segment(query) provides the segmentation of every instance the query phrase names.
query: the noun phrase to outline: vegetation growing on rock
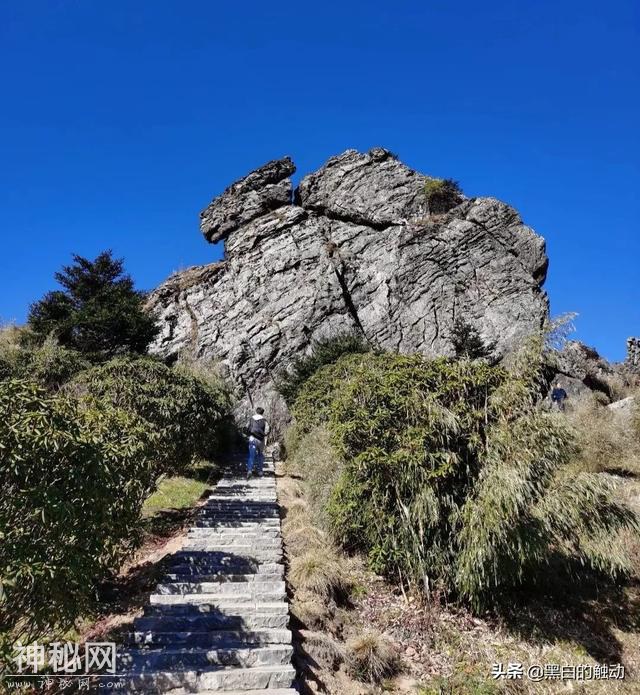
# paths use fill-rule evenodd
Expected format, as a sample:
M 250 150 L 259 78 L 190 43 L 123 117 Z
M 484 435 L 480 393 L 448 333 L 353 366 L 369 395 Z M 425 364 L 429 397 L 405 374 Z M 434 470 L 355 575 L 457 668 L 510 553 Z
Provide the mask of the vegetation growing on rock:
M 370 351 L 371 347 L 362 335 L 357 333 L 345 333 L 317 341 L 312 346 L 309 354 L 294 360 L 286 372 L 284 372 L 278 383 L 278 388 L 288 404 L 293 404 L 305 381 L 322 366 L 333 363 L 344 354 L 363 353 Z
M 459 318 L 454 322 L 451 334 L 451 340 L 454 352 L 456 358 L 476 359 L 483 358 L 490 358 L 496 346 L 496 341 L 485 342 L 480 335 L 476 328 L 464 319 Z
M 428 177 L 424 185 L 425 196 L 429 213 L 434 214 L 440 214 L 448 212 L 450 209 L 462 202 L 462 192 L 458 182 L 452 179 L 445 179 Z

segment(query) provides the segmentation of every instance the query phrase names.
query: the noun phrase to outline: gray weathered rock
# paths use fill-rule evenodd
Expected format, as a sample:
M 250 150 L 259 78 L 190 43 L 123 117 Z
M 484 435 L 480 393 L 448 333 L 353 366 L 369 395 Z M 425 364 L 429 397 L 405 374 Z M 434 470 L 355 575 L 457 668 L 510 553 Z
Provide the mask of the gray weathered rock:
M 560 375 L 566 377 L 573 382 L 576 392 L 585 393 L 592 391 L 600 391 L 610 398 L 614 395 L 611 388 L 611 383 L 615 376 L 615 371 L 608 361 L 601 357 L 595 349 L 577 341 L 573 340 L 567 342 L 561 351 L 557 352 L 554 357 L 554 367 Z M 566 389 L 565 383 L 560 379 Z
M 542 289 L 547 267 L 544 241 L 525 225 L 513 208 L 493 198 L 468 198 L 445 214 L 428 215 L 424 201 L 424 177 L 402 164 L 386 150 L 377 148 L 364 155 L 351 149 L 303 179 L 291 202 L 289 175 L 295 170 L 290 160 L 273 161 L 230 187 L 202 213 L 202 230 L 209 241 L 225 240 L 225 261 L 187 270 L 171 277 L 150 296 L 149 305 L 163 328 L 151 351 L 167 358 L 189 348 L 197 357 L 219 359 L 248 397 L 265 399 L 272 390 L 274 375 L 319 338 L 346 331 L 361 331 L 373 344 L 386 349 L 435 355 L 452 354 L 450 331 L 457 316 L 474 325 L 485 339 L 497 342 L 497 352 L 505 353 L 520 337 L 540 327 L 548 312 L 547 296 Z
M 614 402 L 607 406 L 611 412 L 625 421 L 630 422 L 634 413 L 634 409 L 636 408 L 636 399 L 634 396 L 630 396 Z
M 225 238 L 233 231 L 262 215 L 291 202 L 292 194 L 292 185 L 289 177 L 295 172 L 295 166 L 289 157 L 271 161 L 230 186 L 222 195 L 214 199 L 210 205 L 201 213 L 201 229 L 207 240 L 213 243 Z
M 627 354 L 625 363 L 628 368 L 635 371 L 640 372 L 640 338 L 636 337 L 629 337 L 627 340 Z
M 375 148 L 365 155 L 351 149 L 340 155 L 332 158 L 317 172 L 307 175 L 301 182 L 297 192 L 297 201 L 305 208 L 330 217 L 381 228 L 404 223 L 407 218 L 425 216 L 427 207 L 424 189 L 427 177 L 418 174 L 400 162 L 389 152 L 381 148 Z

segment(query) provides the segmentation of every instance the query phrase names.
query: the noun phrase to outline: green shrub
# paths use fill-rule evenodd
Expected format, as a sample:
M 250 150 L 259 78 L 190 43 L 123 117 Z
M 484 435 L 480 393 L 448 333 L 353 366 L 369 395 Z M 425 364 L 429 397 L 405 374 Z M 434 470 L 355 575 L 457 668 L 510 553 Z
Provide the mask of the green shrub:
M 450 179 L 444 179 L 428 177 L 424 189 L 429 214 L 443 214 L 462 202 L 462 191 L 457 181 Z
M 137 524 L 142 504 L 154 482 L 155 474 L 150 455 L 155 442 L 153 437 L 139 420 L 130 415 L 91 400 L 80 402 L 59 394 L 53 397 L 39 386 L 27 381 L 10 379 L 0 382 L 0 569 L 0 632 L 25 640 L 33 639 L 55 628 L 66 628 L 90 602 L 97 583 L 116 567 L 135 544 Z
M 81 374 L 74 383 L 75 387 L 117 408 L 132 412 L 144 421 L 149 430 L 158 435 L 157 463 L 160 470 L 178 472 L 197 458 L 209 458 L 220 448 L 222 435 L 229 422 L 229 398 L 220 388 L 211 386 L 192 374 L 170 368 L 158 361 L 148 358 L 136 358 L 122 357 L 93 368 Z
M 365 553 L 373 569 L 429 591 L 436 586 L 456 593 L 478 606 L 495 595 L 498 588 L 517 584 L 557 553 L 614 576 L 630 566 L 613 541 L 618 530 L 638 524 L 632 513 L 614 502 L 611 488 L 597 476 L 583 473 L 572 477 L 571 461 L 576 452 L 574 435 L 564 418 L 541 411 L 537 404 L 544 390 L 543 340 L 534 339 L 512 361 L 510 371 L 478 361 L 437 359 L 429 361 L 419 356 L 381 355 L 349 355 L 317 371 L 303 386 L 293 408 L 299 436 L 318 423 L 328 427 L 342 470 L 325 506 L 332 534 L 348 549 Z
M 90 367 L 92 363 L 79 352 L 59 345 L 56 338 L 51 335 L 46 338 L 42 345 L 36 347 L 24 349 L 20 360 L 20 370 L 22 378 L 29 378 L 51 390 L 57 390 L 80 372 Z
M 289 366 L 288 370 L 281 375 L 278 381 L 278 389 L 288 404 L 293 404 L 304 382 L 322 366 L 333 363 L 345 354 L 364 353 L 369 352 L 371 348 L 362 335 L 353 333 L 347 333 L 320 340 L 312 344 L 310 354 L 297 359 Z
M 81 371 L 90 367 L 91 363 L 86 357 L 77 351 L 61 346 L 53 334 L 46 337 L 42 344 L 34 341 L 28 329 L 12 327 L 9 329 L 4 328 L 0 336 L 0 378 L 14 377 L 33 380 L 48 389 L 55 391 Z

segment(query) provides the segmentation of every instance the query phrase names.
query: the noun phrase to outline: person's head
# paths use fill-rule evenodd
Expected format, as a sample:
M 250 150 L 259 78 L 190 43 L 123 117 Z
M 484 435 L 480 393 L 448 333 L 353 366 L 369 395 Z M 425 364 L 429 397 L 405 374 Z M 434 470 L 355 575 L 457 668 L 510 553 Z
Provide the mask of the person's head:
M 260 407 L 257 407 L 256 409 L 256 413 L 259 415 L 263 415 L 264 413 L 264 408 Z
M 555 386 L 558 390 L 559 388 L 560 390 L 561 386 L 560 382 L 556 382 Z

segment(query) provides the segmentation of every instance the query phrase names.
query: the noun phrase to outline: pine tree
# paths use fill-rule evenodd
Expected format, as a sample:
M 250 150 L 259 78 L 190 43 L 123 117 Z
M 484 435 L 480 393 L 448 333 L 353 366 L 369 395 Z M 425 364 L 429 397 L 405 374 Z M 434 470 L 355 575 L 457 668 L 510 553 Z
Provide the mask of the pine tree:
M 489 358 L 496 346 L 495 341 L 489 343 L 485 343 L 476 329 L 466 321 L 462 319 L 456 319 L 452 330 L 451 337 L 456 357 L 470 359 Z
M 65 266 L 55 274 L 55 279 L 63 289 L 49 292 L 30 307 L 28 323 L 37 341 L 42 342 L 51 334 L 55 335 L 61 344 L 85 353 L 108 358 L 116 354 L 143 353 L 158 331 L 153 318 L 143 310 L 144 294 L 135 289 L 132 278 L 125 273 L 123 259 L 114 259 L 110 250 L 100 253 L 93 261 L 74 254 L 72 264 Z

